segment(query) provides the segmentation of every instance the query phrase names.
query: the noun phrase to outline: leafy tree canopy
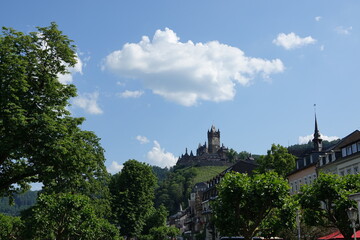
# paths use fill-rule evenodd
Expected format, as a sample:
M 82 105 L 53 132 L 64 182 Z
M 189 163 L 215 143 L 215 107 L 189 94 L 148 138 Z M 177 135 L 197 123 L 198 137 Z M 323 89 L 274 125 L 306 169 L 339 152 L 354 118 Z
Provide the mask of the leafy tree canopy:
M 67 109 L 70 98 L 76 96 L 76 90 L 74 85 L 65 85 L 58 81 L 58 75 L 67 73 L 67 67 L 72 66 L 76 63 L 75 47 L 70 39 L 59 30 L 53 22 L 49 27 L 39 27 L 37 32 L 26 34 L 4 27 L 0 39 L 0 173 L 0 196 L 12 196 L 12 193 L 27 190 L 30 182 L 42 182 L 45 190 L 49 192 L 70 191 L 98 194 L 94 189 L 101 190 L 107 180 L 107 175 L 104 163 L 103 150 L 99 143 L 99 139 L 93 132 L 83 131 L 78 127 L 84 119 L 71 117 Z
M 90 198 L 86 196 L 78 194 L 63 193 L 47 195 L 43 194 L 39 196 L 37 204 L 32 208 L 24 212 L 25 229 L 23 231 L 25 239 L 55 239 L 84 239 L 95 240 L 106 239 L 113 240 L 118 239 L 118 231 L 115 226 L 110 224 L 107 220 L 98 217 Z
M 124 167 L 121 172 L 112 176 L 110 184 L 110 190 L 112 197 L 112 206 L 114 215 L 114 220 L 120 228 L 121 235 L 129 237 L 139 237 L 142 231 L 146 220 L 151 213 L 153 207 L 154 193 L 157 180 L 150 166 L 144 163 L 141 163 L 135 160 L 129 160 L 124 163 Z
M 330 228 L 337 228 L 343 235 L 347 239 L 351 239 L 352 231 L 347 215 L 346 210 L 347 209 L 352 206 L 356 207 L 356 202 L 348 198 L 348 195 L 353 193 L 360 192 L 360 174 L 341 176 L 333 174 L 328 174 L 320 173 L 320 175 L 312 185 L 302 185 L 301 192 L 299 195 L 299 201 L 303 211 L 303 219 L 308 225 L 325 227 Z
M 288 152 L 287 148 L 283 147 L 284 146 L 272 144 L 271 149 L 267 151 L 267 155 L 261 157 L 257 159 L 257 163 L 259 164 L 259 171 L 261 172 L 265 172 L 269 170 L 273 170 L 279 174 L 279 176 L 281 176 L 285 177 L 285 175 L 293 170 L 294 170 L 295 166 L 296 157 Z
M 250 240 L 260 232 L 264 235 L 269 235 L 274 234 L 282 228 L 288 228 L 292 226 L 295 215 L 294 211 L 296 208 L 288 193 L 289 187 L 286 181 L 274 172 L 269 172 L 262 174 L 255 174 L 251 176 L 244 174 L 232 172 L 233 173 L 227 173 L 220 183 L 217 188 L 218 192 L 218 196 L 212 205 L 214 216 L 215 225 L 223 236 L 244 236 L 246 240 Z
M 20 229 L 22 228 L 22 224 L 20 218 L 21 217 L 16 217 L 4 215 L 5 214 L 0 214 L 0 239 L 18 239 L 20 236 Z

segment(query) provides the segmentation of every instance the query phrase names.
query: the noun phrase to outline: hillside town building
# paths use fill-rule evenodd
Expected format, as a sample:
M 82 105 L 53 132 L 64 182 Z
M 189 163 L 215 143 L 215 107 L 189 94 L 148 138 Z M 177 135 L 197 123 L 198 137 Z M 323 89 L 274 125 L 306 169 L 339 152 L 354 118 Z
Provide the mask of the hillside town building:
M 175 224 L 188 239 L 196 239 L 196 235 L 201 234 L 207 240 L 216 240 L 221 237 L 211 220 L 212 215 L 212 211 L 210 202 L 216 198 L 217 194 L 216 186 L 228 172 L 233 171 L 243 173 L 251 174 L 257 166 L 256 162 L 251 156 L 246 159 L 237 160 L 235 164 L 229 163 L 227 156 L 228 149 L 222 145 L 220 147 L 220 131 L 213 126 L 208 132 L 208 144 L 199 145 L 195 156 L 192 152 L 183 154 L 179 159 L 177 164 L 185 166 L 198 166 L 227 164 L 231 165 L 227 169 L 208 181 L 195 184 L 190 195 L 188 202 L 188 208 L 180 211 L 172 217 Z M 311 149 L 299 152 L 289 152 L 297 157 L 295 170 L 286 175 L 290 186 L 290 194 L 295 194 L 300 191 L 301 185 L 313 183 L 320 172 L 331 173 L 340 175 L 357 174 L 360 172 L 360 131 L 356 130 L 347 136 L 341 139 L 335 143 L 325 148 L 323 145 L 323 140 L 319 131 L 317 119 L 315 114 L 315 127 L 312 141 L 313 145 Z

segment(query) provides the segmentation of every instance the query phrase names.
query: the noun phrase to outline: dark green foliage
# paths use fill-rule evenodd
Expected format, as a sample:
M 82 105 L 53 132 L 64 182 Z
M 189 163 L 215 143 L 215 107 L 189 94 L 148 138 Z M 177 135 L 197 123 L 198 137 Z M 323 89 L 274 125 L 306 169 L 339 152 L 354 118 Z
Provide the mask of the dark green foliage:
M 349 200 L 348 195 L 353 193 L 360 192 L 360 175 L 347 175 L 342 177 L 337 175 L 321 173 L 314 183 L 311 185 L 302 185 L 301 192 L 299 195 L 299 199 L 303 212 L 303 218 L 306 223 L 311 226 L 319 226 L 329 228 L 335 228 L 339 229 L 346 239 L 350 239 L 352 232 L 348 218 L 345 210 L 351 206 L 356 206 L 356 202 L 352 200 Z
M 238 153 L 233 149 L 231 147 L 227 153 L 227 157 L 229 162 L 234 163 L 236 162 L 238 155 Z
M 215 224 L 218 230 L 225 236 L 244 236 L 246 240 L 250 240 L 260 232 L 264 235 L 274 235 L 284 228 L 290 228 L 293 226 L 295 214 L 295 204 L 289 196 L 288 192 L 289 188 L 288 183 L 274 172 L 268 172 L 264 174 L 257 174 L 250 176 L 243 174 L 233 172 L 227 173 L 220 183 L 217 187 L 218 192 L 218 196 L 212 204 Z
M 7 215 L 16 216 L 20 216 L 20 211 L 24 210 L 34 205 L 35 205 L 37 196 L 38 195 L 38 191 L 27 191 L 26 193 L 20 194 L 15 195 L 13 201 L 13 205 L 9 205 L 9 199 L 10 198 L 6 197 L 0 199 L 0 211 L 1 213 L 5 213 Z
M 267 151 L 267 155 L 263 156 L 256 160 L 259 165 L 259 171 L 263 173 L 269 170 L 273 170 L 279 174 L 279 176 L 285 177 L 288 173 L 295 169 L 295 165 L 296 157 L 288 152 L 287 148 L 283 147 L 284 146 L 272 144 L 271 149 Z
M 48 195 L 42 194 L 39 196 L 37 204 L 32 208 L 25 212 L 23 217 L 26 226 L 23 232 L 25 239 L 31 239 L 36 240 L 47 239 L 51 240 L 54 239 L 86 239 L 90 240 L 113 239 L 118 239 L 118 231 L 115 226 L 111 225 L 107 220 L 100 218 L 96 215 L 95 206 L 91 203 L 91 199 L 83 195 L 66 193 Z
M 155 206 L 165 205 L 171 215 L 175 213 L 180 209 L 180 204 L 185 208 L 187 205 L 187 200 L 193 186 L 193 179 L 196 175 L 196 171 L 194 167 L 188 168 L 183 168 L 169 173 L 167 179 L 163 181 L 159 188 L 156 191 Z
M 152 169 L 154 173 L 158 180 L 158 184 L 159 184 L 166 179 L 167 175 L 168 174 L 170 170 L 167 168 L 163 168 L 156 166 L 152 166 Z
M 152 208 L 145 221 L 145 224 L 143 228 L 142 235 L 146 235 L 149 234 L 151 229 L 154 228 L 164 226 L 166 225 L 166 220 L 168 216 L 168 212 L 164 206 L 162 204 L 161 206 L 156 209 L 157 208 Z
M 228 160 L 229 162 L 234 163 L 239 160 L 245 160 L 249 158 L 249 157 L 258 158 L 258 156 L 256 155 L 254 156 L 250 153 L 246 151 L 236 152 L 234 149 L 230 148 L 227 154 Z
M 171 227 L 166 226 L 166 221 L 168 214 L 168 213 L 165 207 L 161 205 L 158 209 L 153 208 L 148 217 L 146 220 L 146 223 L 143 229 L 142 235 L 138 237 L 141 240 L 148 240 L 167 239 L 179 235 L 179 231 L 177 228 Z
M 112 197 L 112 210 L 114 214 L 114 221 L 120 228 L 121 236 L 138 237 L 141 233 L 148 217 L 151 213 L 153 206 L 154 194 L 156 183 L 156 178 L 150 166 L 144 163 L 141 163 L 135 160 L 129 160 L 124 163 L 124 167 L 121 172 L 112 176 L 110 184 L 110 190 Z

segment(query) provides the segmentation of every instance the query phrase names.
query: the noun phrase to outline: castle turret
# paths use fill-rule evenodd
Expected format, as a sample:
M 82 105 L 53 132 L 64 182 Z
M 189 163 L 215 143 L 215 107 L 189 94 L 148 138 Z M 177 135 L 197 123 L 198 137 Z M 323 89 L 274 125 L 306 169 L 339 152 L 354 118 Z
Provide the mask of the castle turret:
M 208 131 L 208 152 L 211 153 L 216 153 L 220 148 L 220 131 L 216 129 L 214 125 L 213 124 L 210 131 Z

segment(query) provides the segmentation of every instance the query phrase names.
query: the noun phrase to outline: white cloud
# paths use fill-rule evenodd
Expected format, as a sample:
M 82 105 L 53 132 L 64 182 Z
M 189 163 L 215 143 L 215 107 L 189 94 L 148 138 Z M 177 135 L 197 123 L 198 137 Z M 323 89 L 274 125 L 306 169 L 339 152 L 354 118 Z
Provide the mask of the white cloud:
M 73 80 L 73 75 L 77 73 L 83 74 L 82 70 L 83 68 L 83 63 L 78 55 L 79 54 L 76 54 L 76 58 L 77 62 L 74 67 L 68 67 L 67 69 L 69 73 L 67 74 L 58 74 L 58 78 L 59 82 L 64 83 L 62 84 L 67 84 L 72 82 Z
M 299 144 L 305 144 L 309 142 L 310 140 L 311 142 L 313 138 L 313 134 L 309 134 L 311 135 L 303 136 L 299 136 L 298 141 Z M 340 138 L 336 136 L 329 136 L 321 135 L 322 140 L 331 141 L 335 140 Z
M 178 103 L 185 106 L 191 106 L 196 104 L 201 100 L 218 102 L 232 100 L 235 95 L 235 84 L 247 85 L 251 84 L 252 80 L 258 75 L 267 79 L 270 74 L 283 72 L 285 68 L 281 60 L 277 59 L 270 60 L 259 58 L 254 58 L 245 56 L 244 52 L 238 48 L 212 41 L 206 43 L 180 42 L 175 32 L 167 28 L 164 30 L 157 30 L 151 41 L 148 36 L 143 36 L 141 41 L 137 43 L 127 43 L 119 50 L 113 52 L 106 57 L 103 64 L 102 69 L 111 71 L 123 77 L 143 80 L 144 86 L 149 89 L 151 89 L 153 93 L 161 96 L 168 100 Z
M 118 94 L 121 98 L 137 98 L 141 97 L 144 93 L 143 91 L 131 91 L 127 90 L 123 92 Z
M 147 137 L 139 135 L 137 137 L 136 135 L 136 140 L 137 140 L 141 143 L 139 144 L 144 144 L 149 143 L 149 139 L 148 141 Z
M 322 18 L 321 16 L 316 16 L 315 19 L 318 23 Z
M 339 26 L 335 28 L 335 30 L 338 34 L 345 35 L 349 35 L 351 33 L 352 27 L 353 26 L 347 27 Z
M 282 33 L 278 34 L 277 38 L 273 40 L 273 42 L 275 45 L 284 47 L 287 51 L 288 50 L 301 47 L 309 44 L 313 44 L 317 41 L 310 36 L 303 38 L 299 37 L 299 36 L 292 32 L 288 34 Z
M 170 152 L 166 152 L 164 148 L 163 150 L 160 145 L 157 141 L 153 141 L 154 145 L 152 149 L 147 153 L 147 158 L 151 164 L 161 167 L 171 167 L 175 165 L 177 161 L 177 158 L 171 153 Z
M 73 105 L 83 109 L 88 113 L 93 114 L 102 114 L 103 112 L 100 107 L 99 107 L 97 102 L 99 94 L 98 92 L 93 92 L 95 93 L 87 93 L 81 94 L 77 97 L 73 99 Z
M 118 163 L 114 161 L 113 160 L 111 164 L 108 168 L 107 166 L 107 171 L 112 174 L 115 174 L 119 172 L 123 169 L 124 166 L 123 165 Z

